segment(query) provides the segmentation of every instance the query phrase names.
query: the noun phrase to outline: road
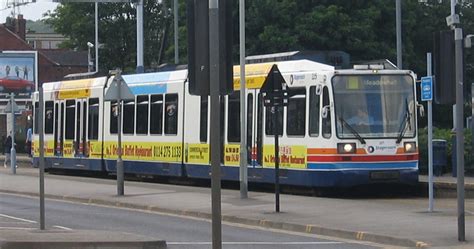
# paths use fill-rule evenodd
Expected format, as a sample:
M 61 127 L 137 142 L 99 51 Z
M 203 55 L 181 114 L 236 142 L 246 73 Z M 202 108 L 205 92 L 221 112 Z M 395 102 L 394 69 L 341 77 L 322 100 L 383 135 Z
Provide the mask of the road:
M 155 213 L 144 212 L 128 209 L 107 207 L 85 204 L 47 200 L 45 205 L 46 209 L 46 229 L 54 227 L 61 229 L 82 229 L 116 231 L 132 233 L 166 240 L 169 249 L 198 249 L 211 248 L 211 225 L 209 221 L 178 216 L 163 215 Z M 223 224 L 222 232 L 223 248 L 228 249 L 253 248 L 264 249 L 270 248 L 283 249 L 307 249 L 311 248 L 326 249 L 343 249 L 382 248 L 377 245 L 331 238 L 324 238 L 308 235 L 284 232 L 253 227 Z M 39 214 L 39 201 L 35 198 L 14 195 L 0 194 L 0 229 L 11 226 L 17 229 L 38 228 Z

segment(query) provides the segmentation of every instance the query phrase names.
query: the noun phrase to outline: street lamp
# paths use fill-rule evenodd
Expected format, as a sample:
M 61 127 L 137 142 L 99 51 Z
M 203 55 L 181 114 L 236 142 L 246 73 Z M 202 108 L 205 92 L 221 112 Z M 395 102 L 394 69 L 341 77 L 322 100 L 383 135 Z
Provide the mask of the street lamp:
M 95 47 L 93 46 L 95 45 L 90 42 L 87 42 L 88 50 L 88 72 L 91 72 L 91 70 L 93 63 L 91 60 L 91 48 Z

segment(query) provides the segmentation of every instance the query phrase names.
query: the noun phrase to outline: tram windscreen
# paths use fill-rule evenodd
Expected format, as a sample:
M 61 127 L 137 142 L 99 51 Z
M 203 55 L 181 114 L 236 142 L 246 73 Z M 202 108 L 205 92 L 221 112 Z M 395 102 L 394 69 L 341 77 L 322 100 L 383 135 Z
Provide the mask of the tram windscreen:
M 415 114 L 414 81 L 412 77 L 408 75 L 338 75 L 333 77 L 332 82 L 334 96 L 334 100 L 337 136 L 342 139 L 347 138 L 384 138 L 415 137 Z

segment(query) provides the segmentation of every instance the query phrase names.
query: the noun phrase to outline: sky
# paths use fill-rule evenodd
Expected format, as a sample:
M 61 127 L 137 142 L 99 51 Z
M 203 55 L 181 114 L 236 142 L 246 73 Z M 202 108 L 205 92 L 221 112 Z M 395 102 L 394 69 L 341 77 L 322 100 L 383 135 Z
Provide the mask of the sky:
M 35 21 L 41 19 L 43 14 L 49 10 L 53 11 L 59 3 L 53 3 L 52 0 L 37 0 L 36 3 L 28 3 L 30 4 L 20 6 L 20 13 L 24 15 L 24 19 L 33 20 Z M 0 0 L 0 23 L 4 23 L 7 17 L 11 15 L 12 8 L 5 9 L 8 2 L 12 2 L 15 0 Z M 22 2 L 22 0 L 17 0 L 18 2 Z

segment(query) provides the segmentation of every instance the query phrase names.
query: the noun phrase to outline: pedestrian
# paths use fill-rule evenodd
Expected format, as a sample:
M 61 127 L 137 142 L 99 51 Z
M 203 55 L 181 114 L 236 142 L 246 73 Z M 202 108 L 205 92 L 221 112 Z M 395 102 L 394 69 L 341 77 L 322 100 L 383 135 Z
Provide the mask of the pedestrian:
M 4 168 L 7 168 L 8 164 L 11 164 L 11 154 L 10 154 L 12 146 L 12 141 L 11 132 L 10 132 L 6 139 L 4 143 L 4 149 L 5 157 L 4 164 Z
M 19 74 L 20 70 L 18 66 L 19 65 L 15 66 L 15 68 L 16 76 L 19 77 Z
M 10 66 L 8 65 L 7 64 L 5 68 L 6 76 L 9 76 L 10 70 Z
M 30 126 L 27 130 L 25 143 L 26 151 L 29 157 L 32 157 L 31 149 L 32 141 L 32 129 Z

